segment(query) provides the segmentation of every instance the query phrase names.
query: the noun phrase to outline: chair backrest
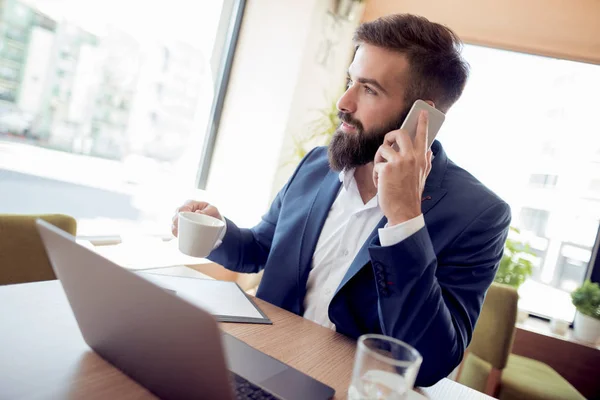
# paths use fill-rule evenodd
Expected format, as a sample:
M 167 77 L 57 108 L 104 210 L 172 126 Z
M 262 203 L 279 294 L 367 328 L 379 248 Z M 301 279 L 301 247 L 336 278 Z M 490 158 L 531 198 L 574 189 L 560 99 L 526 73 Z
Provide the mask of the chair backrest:
M 493 283 L 488 290 L 479 318 L 474 331 L 471 343 L 468 349 L 470 353 L 475 355 L 487 362 L 494 368 L 501 370 L 505 368 L 513 343 L 517 314 L 518 294 L 516 290 L 510 286 Z
M 35 224 L 35 219 L 40 218 L 75 236 L 76 232 L 76 220 L 70 216 L 59 214 L 25 215 L 0 214 L 0 285 L 22 283 L 56 279 Z

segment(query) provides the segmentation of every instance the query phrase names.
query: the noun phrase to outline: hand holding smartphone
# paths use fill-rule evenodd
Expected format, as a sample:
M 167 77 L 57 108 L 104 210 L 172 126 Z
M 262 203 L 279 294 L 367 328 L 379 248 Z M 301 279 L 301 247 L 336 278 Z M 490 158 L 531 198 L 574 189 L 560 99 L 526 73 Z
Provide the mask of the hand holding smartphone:
M 391 226 L 397 225 L 415 218 L 422 214 L 421 207 L 421 199 L 427 177 L 432 167 L 432 153 L 429 149 L 441 126 L 445 119 L 445 115 L 422 100 L 417 100 L 413 105 L 399 130 L 389 132 L 386 136 L 384 145 L 380 146 L 374 158 L 373 175 L 373 182 L 377 190 L 380 207 Z M 424 109 L 428 114 L 427 118 L 420 118 Z M 427 129 L 427 142 L 423 135 Z

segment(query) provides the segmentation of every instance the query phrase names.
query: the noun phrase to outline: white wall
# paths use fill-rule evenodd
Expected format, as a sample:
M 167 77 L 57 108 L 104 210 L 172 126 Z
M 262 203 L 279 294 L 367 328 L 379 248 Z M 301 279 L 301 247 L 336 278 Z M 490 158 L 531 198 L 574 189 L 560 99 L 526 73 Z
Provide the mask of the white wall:
M 326 105 L 330 97 L 335 95 L 343 85 L 344 76 L 352 51 L 350 40 L 354 25 L 345 21 L 334 30 L 325 14 L 328 2 L 317 0 L 294 1 L 290 0 L 253 0 L 247 4 L 220 126 L 207 186 L 207 198 L 218 206 L 221 212 L 241 226 L 253 226 L 268 207 L 274 195 L 289 176 L 290 167 L 277 174 L 286 157 L 292 136 L 305 131 L 306 122 L 315 118 L 315 110 Z M 327 64 L 321 65 L 316 59 L 325 36 L 337 45 Z
M 303 138 L 313 133 L 311 129 L 315 120 L 320 118 L 320 110 L 327 109 L 336 101 L 343 91 L 346 77 L 346 71 L 351 61 L 354 47 L 351 40 L 358 23 L 336 19 L 326 11 L 330 2 L 320 0 L 314 10 L 310 28 L 310 33 L 307 40 L 302 62 L 301 73 L 298 77 L 284 136 L 284 140 L 278 166 L 284 166 L 277 169 L 272 188 L 272 196 L 274 197 L 290 176 L 296 166 L 289 163 L 293 146 L 293 139 Z

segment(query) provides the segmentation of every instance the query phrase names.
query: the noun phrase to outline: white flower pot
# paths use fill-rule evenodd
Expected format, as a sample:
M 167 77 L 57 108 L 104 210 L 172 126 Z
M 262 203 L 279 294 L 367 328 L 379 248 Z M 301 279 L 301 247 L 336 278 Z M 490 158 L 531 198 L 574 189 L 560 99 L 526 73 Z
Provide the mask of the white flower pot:
M 574 322 L 574 332 L 576 339 L 589 343 L 596 344 L 600 338 L 600 320 L 596 319 L 580 313 L 581 312 L 577 311 Z

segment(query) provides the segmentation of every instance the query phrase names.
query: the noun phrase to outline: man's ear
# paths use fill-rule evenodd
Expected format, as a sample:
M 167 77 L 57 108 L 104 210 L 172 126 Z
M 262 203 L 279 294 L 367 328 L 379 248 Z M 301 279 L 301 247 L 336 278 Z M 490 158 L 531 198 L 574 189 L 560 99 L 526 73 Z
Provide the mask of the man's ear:
M 435 103 L 433 101 L 429 100 L 424 100 L 426 103 L 435 108 Z

